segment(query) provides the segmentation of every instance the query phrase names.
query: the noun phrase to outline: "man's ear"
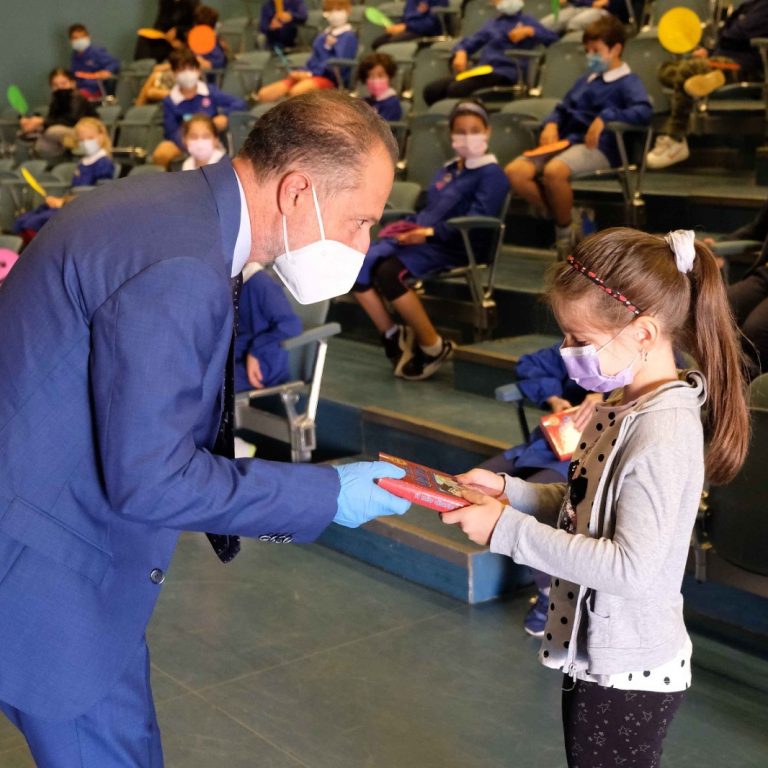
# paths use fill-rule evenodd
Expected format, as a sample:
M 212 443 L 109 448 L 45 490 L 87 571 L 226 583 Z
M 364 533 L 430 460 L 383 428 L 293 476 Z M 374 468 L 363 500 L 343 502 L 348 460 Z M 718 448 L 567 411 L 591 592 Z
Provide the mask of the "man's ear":
M 300 207 L 300 203 L 304 194 L 311 193 L 311 183 L 308 177 L 304 174 L 300 172 L 290 172 L 280 179 L 277 188 L 277 203 L 281 214 L 289 217 Z

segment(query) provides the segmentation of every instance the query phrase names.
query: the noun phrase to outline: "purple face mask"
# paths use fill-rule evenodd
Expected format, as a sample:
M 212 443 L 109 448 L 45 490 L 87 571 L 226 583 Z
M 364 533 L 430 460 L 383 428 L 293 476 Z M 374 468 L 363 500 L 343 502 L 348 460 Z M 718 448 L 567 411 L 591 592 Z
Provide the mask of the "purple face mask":
M 571 379 L 584 389 L 588 391 L 603 393 L 626 386 L 632 382 L 634 376 L 633 367 L 637 354 L 625 368 L 613 375 L 604 375 L 601 370 L 598 353 L 614 340 L 618 334 L 597 350 L 592 344 L 581 347 L 563 347 L 559 350 L 568 375 Z

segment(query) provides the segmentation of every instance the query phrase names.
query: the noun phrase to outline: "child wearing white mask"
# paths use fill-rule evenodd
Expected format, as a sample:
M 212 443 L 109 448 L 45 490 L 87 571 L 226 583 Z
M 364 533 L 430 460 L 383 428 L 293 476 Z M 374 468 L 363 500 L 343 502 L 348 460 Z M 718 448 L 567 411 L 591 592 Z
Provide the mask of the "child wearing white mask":
M 82 153 L 82 157 L 75 170 L 71 184 L 73 188 L 91 186 L 95 186 L 99 181 L 113 179 L 115 174 L 115 166 L 111 156 L 112 146 L 106 126 L 99 119 L 92 117 L 84 117 L 78 121 L 74 128 L 77 139 L 78 152 Z M 48 195 L 42 205 L 19 216 L 14 223 L 14 233 L 21 234 L 28 242 L 54 214 L 59 209 L 73 199 L 75 195 L 56 196 Z
M 168 57 L 175 80 L 175 84 L 168 95 L 163 100 L 164 139 L 155 149 L 152 159 L 153 163 L 167 168 L 169 163 L 181 155 L 184 149 L 182 131 L 183 126 L 190 116 L 200 113 L 210 115 L 218 132 L 226 131 L 228 124 L 228 113 L 248 109 L 245 101 L 233 95 L 221 91 L 214 85 L 206 83 L 201 77 L 201 67 L 195 55 L 191 50 L 184 48 L 175 51 Z
M 357 36 L 349 22 L 349 15 L 351 8 L 350 0 L 324 0 L 323 4 L 324 16 L 328 23 L 328 27 L 317 35 L 312 45 L 312 53 L 304 66 L 291 71 L 287 77 L 267 85 L 251 96 L 259 102 L 272 102 L 287 96 L 294 96 L 320 89 L 332 89 L 338 87 L 336 71 L 327 62 L 332 59 L 353 59 L 357 56 L 358 41 Z M 349 66 L 338 70 L 344 87 L 348 85 L 351 72 Z
M 427 192 L 427 205 L 419 213 L 384 227 L 369 249 L 353 290 L 353 294 L 381 333 L 385 352 L 393 366 L 395 376 L 409 380 L 422 380 L 431 377 L 453 352 L 453 342 L 441 338 L 430 321 L 418 296 L 405 282 L 407 276 L 422 277 L 435 272 L 466 264 L 466 254 L 460 232 L 446 223 L 457 216 L 499 216 L 510 187 L 494 155 L 488 153 L 488 143 L 491 131 L 487 111 L 478 100 L 463 100 L 456 105 L 449 119 L 452 145 L 458 156 L 438 170 Z M 487 246 L 486 235 L 472 235 L 473 247 L 481 254 Z M 385 300 L 393 307 L 404 323 L 398 325 L 386 307 Z
M 204 114 L 198 114 L 193 116 L 185 122 L 182 130 L 184 144 L 189 155 L 182 165 L 181 171 L 194 170 L 206 165 L 217 163 L 224 157 L 225 153 L 219 141 L 216 127 L 211 117 Z
M 105 48 L 93 45 L 87 29 L 83 24 L 77 23 L 70 26 L 68 32 L 72 51 L 70 65 L 70 69 L 75 75 L 77 88 L 87 99 L 99 101 L 102 97 L 102 82 L 117 75 L 120 69 L 120 61 L 109 53 Z

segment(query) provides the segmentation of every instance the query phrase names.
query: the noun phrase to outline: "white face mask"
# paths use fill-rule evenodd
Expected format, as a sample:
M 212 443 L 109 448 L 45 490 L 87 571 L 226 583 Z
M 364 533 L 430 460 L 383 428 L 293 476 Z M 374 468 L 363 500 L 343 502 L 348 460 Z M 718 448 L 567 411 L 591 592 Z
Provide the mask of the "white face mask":
M 459 156 L 465 159 L 473 159 L 481 157 L 487 153 L 488 145 L 488 136 L 483 133 L 477 133 L 473 134 L 452 134 L 452 146 Z
M 80 147 L 84 153 L 86 157 L 92 156 L 101 150 L 101 142 L 97 139 L 86 139 L 79 142 Z
M 301 304 L 311 304 L 347 293 L 352 288 L 363 264 L 366 255 L 336 240 L 326 240 L 319 206 L 314 186 L 312 186 L 312 194 L 320 231 L 321 239 L 292 252 L 288 246 L 286 216 L 282 217 L 285 252 L 274 261 L 274 269 L 295 299 Z
M 523 0 L 501 0 L 497 5 L 498 11 L 506 15 L 513 15 L 517 13 L 522 9 L 524 4 Z
M 347 11 L 343 10 L 334 10 L 323 13 L 331 28 L 337 28 L 345 25 L 348 21 L 349 15 Z
M 190 155 L 198 162 L 203 164 L 207 163 L 213 153 L 215 146 L 213 138 L 198 138 L 196 139 L 188 139 L 186 143 L 187 149 Z
M 91 45 L 91 41 L 89 37 L 80 37 L 82 38 L 77 38 L 71 41 L 71 45 L 72 49 L 76 52 L 84 52 Z
M 175 77 L 176 81 L 180 88 L 185 89 L 191 89 L 195 87 L 199 79 L 199 74 L 198 70 L 188 69 L 176 73 Z

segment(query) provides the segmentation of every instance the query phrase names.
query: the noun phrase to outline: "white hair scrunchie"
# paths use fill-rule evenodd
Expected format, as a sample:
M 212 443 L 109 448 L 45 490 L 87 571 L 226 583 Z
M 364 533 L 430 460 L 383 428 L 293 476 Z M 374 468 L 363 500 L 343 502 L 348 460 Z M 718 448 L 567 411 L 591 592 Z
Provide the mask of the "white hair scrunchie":
M 664 238 L 671 249 L 674 255 L 677 268 L 680 272 L 685 274 L 691 271 L 696 254 L 694 245 L 695 237 L 694 231 L 679 229 L 668 233 Z

